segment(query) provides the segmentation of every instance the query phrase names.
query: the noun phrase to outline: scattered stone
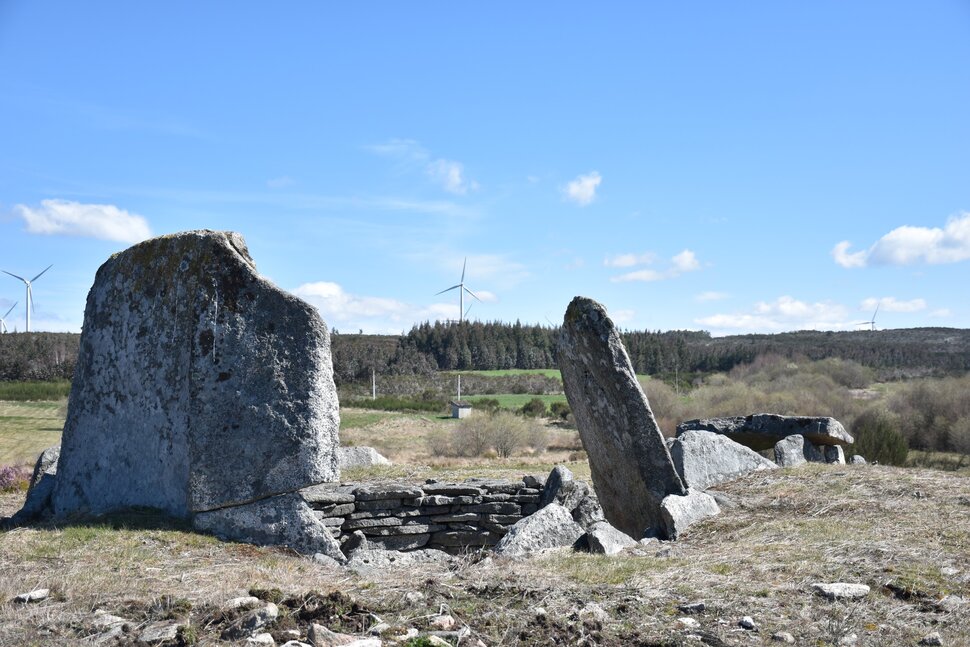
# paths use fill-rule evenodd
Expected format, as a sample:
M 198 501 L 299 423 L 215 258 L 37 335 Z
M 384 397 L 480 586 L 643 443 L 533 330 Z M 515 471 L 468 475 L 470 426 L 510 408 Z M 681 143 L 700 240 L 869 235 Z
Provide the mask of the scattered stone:
M 40 602 L 48 598 L 50 590 L 46 588 L 42 588 L 40 589 L 36 589 L 26 593 L 19 594 L 14 597 L 13 602 L 23 604 Z
M 773 641 L 780 642 L 787 644 L 795 644 L 795 638 L 791 633 L 784 631 L 775 632 L 771 637 Z
M 354 642 L 358 640 L 357 636 L 341 633 L 334 632 L 322 625 L 312 623 L 307 632 L 307 641 L 314 647 L 337 647 L 346 645 Z
M 919 641 L 919 645 L 930 646 L 936 646 L 938 647 L 944 645 L 941 634 L 938 632 L 933 632 L 926 635 Z
M 867 585 L 856 583 L 814 583 L 811 588 L 818 594 L 830 600 L 848 600 L 859 599 L 867 596 L 871 588 Z
M 53 492 L 56 479 L 58 459 L 60 452 L 60 444 L 46 449 L 41 453 L 36 462 L 28 486 L 25 501 L 20 511 L 15 514 L 9 522 L 13 525 L 19 525 L 23 523 L 43 516 L 50 513 L 51 496 Z
M 539 475 L 525 475 L 522 480 L 526 488 L 534 489 L 543 490 L 545 485 L 545 480 Z
M 697 629 L 700 627 L 700 623 L 697 619 L 689 617 L 681 617 L 676 620 L 675 625 L 677 629 L 688 631 Z
M 724 493 L 716 491 L 708 491 L 707 493 L 713 497 L 720 509 L 737 509 L 740 505 L 736 499 Z
M 286 642 L 280 647 L 313 647 L 313 646 L 298 640 L 290 640 Z
M 867 463 L 866 459 L 860 455 L 856 454 L 851 456 L 849 460 L 849 464 L 856 465 L 866 465 Z
M 950 594 L 941 599 L 938 606 L 944 611 L 952 613 L 960 609 L 965 604 L 966 600 L 961 596 L 953 594 Z
M 960 569 L 955 567 L 949 566 L 945 566 L 940 569 L 940 574 L 946 577 L 951 577 L 956 575 L 960 573 Z
M 368 569 L 385 569 L 391 567 L 402 567 L 423 564 L 448 564 L 453 558 L 443 551 L 434 549 L 422 549 L 405 552 L 376 548 L 366 551 L 357 551 L 347 562 L 346 567 L 364 571 Z
M 313 561 L 323 566 L 334 568 L 339 568 L 343 565 L 339 561 L 329 556 L 322 553 L 315 553 L 312 557 Z
M 595 524 L 601 522 L 605 522 L 605 515 L 597 497 L 592 493 L 588 493 L 571 512 L 574 520 L 581 525 L 584 529 L 588 530 Z
M 243 608 L 249 608 L 257 606 L 261 604 L 261 600 L 253 596 L 241 596 L 229 600 L 223 605 L 223 609 L 228 610 L 233 610 Z
M 268 601 L 263 607 L 251 610 L 246 614 L 238 619 L 223 631 L 221 636 L 223 640 L 240 640 L 254 634 L 260 629 L 276 621 L 279 615 L 279 609 L 277 605 Z
M 275 641 L 270 633 L 260 633 L 246 639 L 245 643 L 246 647 L 275 647 Z
M 635 538 L 664 532 L 660 503 L 669 495 L 686 495 L 687 490 L 676 470 L 647 399 L 640 386 L 618 331 L 601 304 L 585 297 L 575 297 L 567 308 L 559 340 L 559 362 L 565 392 L 589 460 L 593 483 L 606 518 L 615 528 Z
M 610 619 L 609 613 L 600 605 L 594 602 L 590 602 L 578 611 L 578 617 L 580 620 L 597 622 L 601 624 L 606 624 Z
M 830 445 L 822 447 L 825 462 L 831 464 L 839 464 L 843 465 L 846 464 L 843 447 L 836 445 Z
M 339 545 L 326 527 L 315 515 L 313 511 L 299 493 L 290 493 L 255 501 L 251 503 L 196 514 L 193 524 L 196 529 L 209 532 L 225 539 L 238 540 L 257 545 L 285 545 L 298 552 L 309 555 L 321 553 L 341 562 L 346 561 Z
M 743 616 L 738 622 L 738 626 L 746 630 L 753 631 L 758 628 L 757 624 L 751 616 Z
M 555 466 L 546 479 L 538 504 L 540 508 L 544 507 L 556 500 L 560 490 L 565 483 L 574 481 L 574 475 L 567 467 L 560 465 Z
M 112 628 L 126 624 L 128 621 L 124 618 L 107 613 L 103 611 L 96 611 L 94 619 L 90 623 L 94 628 L 103 629 Z
M 364 446 L 354 446 L 350 447 L 338 447 L 336 451 L 340 470 L 378 466 L 388 466 L 392 464 L 390 460 L 385 457 L 372 447 Z
M 837 644 L 841 647 L 854 647 L 858 642 L 858 636 L 855 632 L 847 635 L 843 636 L 839 639 Z
M 597 554 L 614 555 L 629 547 L 637 545 L 637 541 L 611 526 L 608 522 L 601 521 L 592 525 L 586 533 L 587 544 L 590 552 Z
M 180 628 L 185 625 L 185 622 L 177 620 L 166 620 L 148 624 L 139 634 L 138 641 L 146 643 L 157 643 L 176 639 Z
M 688 488 L 705 490 L 713 485 L 733 480 L 754 471 L 761 470 L 777 469 L 777 465 L 754 451 L 732 440 L 726 436 L 705 431 L 688 430 L 677 437 L 666 441 L 675 467 Z
M 701 601 L 699 602 L 691 603 L 680 605 L 677 607 L 680 612 L 687 614 L 695 614 L 702 613 L 706 610 L 706 606 L 705 602 Z
M 719 509 L 713 497 L 703 492 L 689 489 L 685 495 L 670 495 L 663 499 L 660 507 L 661 513 L 663 536 L 673 540 L 677 539 L 692 525 L 719 513 Z
M 798 434 L 793 434 L 779 441 L 774 446 L 775 463 L 780 467 L 795 467 L 810 462 L 825 462 L 824 453 L 817 447 Z
M 435 616 L 429 620 L 429 625 L 436 630 L 445 631 L 453 629 L 456 624 L 454 617 L 450 615 L 445 614 L 441 615 Z
M 430 647 L 452 647 L 451 643 L 440 637 L 435 635 L 429 635 L 426 637 L 427 643 Z
M 51 506 L 57 518 L 79 513 L 94 515 L 137 506 L 150 507 L 182 519 L 201 512 L 211 515 L 205 528 L 222 536 L 249 540 L 250 527 L 240 537 L 231 534 L 241 527 L 221 511 L 337 479 L 338 399 L 333 380 L 328 329 L 314 307 L 260 278 L 242 237 L 232 232 L 192 231 L 150 239 L 113 256 L 100 267 L 88 298 Z M 301 502 L 298 496 L 276 500 L 273 506 Z
M 510 557 L 522 557 L 546 549 L 573 545 L 584 533 L 582 527 L 574 521 L 569 512 L 562 506 L 556 503 L 552 503 L 514 524 L 495 547 L 495 553 Z

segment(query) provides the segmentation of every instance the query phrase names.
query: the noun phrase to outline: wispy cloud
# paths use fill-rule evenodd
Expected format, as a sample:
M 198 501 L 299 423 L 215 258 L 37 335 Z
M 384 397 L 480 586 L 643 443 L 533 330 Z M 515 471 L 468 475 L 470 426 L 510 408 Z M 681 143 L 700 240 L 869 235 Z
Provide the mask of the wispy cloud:
M 272 178 L 266 181 L 267 187 L 274 189 L 286 188 L 292 186 L 296 183 L 294 179 L 288 176 L 279 176 L 281 177 Z
M 685 273 L 699 270 L 701 265 L 693 251 L 686 249 L 671 257 L 669 266 L 661 270 L 648 268 L 636 270 L 623 274 L 611 277 L 611 282 L 652 282 L 675 278 Z M 618 267 L 630 267 L 640 264 L 648 264 L 654 262 L 653 254 L 621 254 L 607 259 L 606 265 Z
M 601 175 L 596 171 L 592 171 L 584 175 L 580 175 L 576 178 L 568 183 L 562 190 L 564 198 L 581 206 L 586 206 L 595 200 L 597 190 L 602 181 Z
M 810 303 L 798 300 L 790 296 L 782 296 L 772 302 L 757 302 L 750 311 L 745 312 L 723 313 L 695 319 L 695 323 L 716 331 L 745 332 L 760 332 L 769 333 L 800 329 L 831 329 L 835 330 L 851 328 L 853 324 L 847 320 L 848 310 L 843 305 L 827 301 Z
M 324 320 L 332 327 L 345 332 L 394 333 L 410 328 L 415 323 L 427 320 L 446 320 L 459 318 L 457 304 L 437 303 L 426 306 L 415 305 L 391 298 L 350 294 L 338 283 L 321 281 L 302 284 L 292 292 L 317 308 Z M 490 297 L 495 297 L 490 293 L 486 293 Z
M 42 200 L 40 207 L 32 207 L 21 204 L 13 206 L 14 214 L 24 220 L 28 233 L 45 235 L 63 235 L 94 238 L 129 243 L 134 243 L 151 237 L 152 233 L 147 221 L 144 217 L 109 204 L 89 204 L 57 199 Z
M 478 182 L 466 176 L 464 166 L 461 162 L 443 158 L 436 158 L 416 140 L 410 139 L 392 139 L 383 143 L 364 146 L 365 150 L 386 157 L 394 159 L 406 166 L 415 166 L 423 168 L 425 174 L 436 184 L 442 187 L 445 191 L 458 195 L 464 195 L 470 191 L 474 191 L 480 188 Z
M 707 291 L 698 294 L 694 297 L 697 302 L 708 302 L 722 300 L 729 298 L 730 294 L 723 292 L 711 291 Z
M 902 226 L 894 229 L 877 240 L 869 249 L 850 252 L 851 244 L 848 240 L 837 243 L 830 253 L 836 263 L 847 268 L 865 267 L 870 264 L 881 265 L 943 264 L 959 262 L 970 259 L 970 212 L 964 212 L 949 219 L 943 228 L 931 227 Z
M 862 301 L 861 308 L 866 311 L 874 311 L 878 307 L 880 310 L 888 312 L 902 312 L 907 313 L 920 311 L 925 309 L 927 305 L 926 301 L 922 298 L 918 298 L 906 301 L 902 301 L 898 300 L 894 297 L 883 297 L 879 298 L 871 297 Z

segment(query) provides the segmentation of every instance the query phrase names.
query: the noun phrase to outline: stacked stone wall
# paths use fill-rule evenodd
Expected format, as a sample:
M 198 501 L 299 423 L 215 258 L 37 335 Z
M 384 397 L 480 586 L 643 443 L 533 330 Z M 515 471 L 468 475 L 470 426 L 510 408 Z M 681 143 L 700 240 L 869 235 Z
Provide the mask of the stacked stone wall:
M 539 478 L 528 476 L 519 481 L 472 479 L 459 483 L 432 482 L 416 485 L 398 483 L 340 484 L 324 484 L 302 490 L 304 498 L 335 538 L 344 543 L 357 531 L 363 533 L 369 543 L 391 550 L 405 551 L 426 548 L 433 548 L 455 553 L 467 550 L 494 546 L 516 522 L 538 510 L 543 483 Z

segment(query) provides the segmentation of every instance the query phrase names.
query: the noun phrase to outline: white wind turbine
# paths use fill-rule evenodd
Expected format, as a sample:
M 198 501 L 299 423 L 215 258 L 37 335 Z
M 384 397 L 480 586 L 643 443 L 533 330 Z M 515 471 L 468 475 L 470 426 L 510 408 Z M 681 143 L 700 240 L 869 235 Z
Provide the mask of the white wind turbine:
M 7 333 L 8 331 L 6 324 L 5 319 L 13 310 L 16 307 L 17 303 L 16 301 L 5 314 L 0 319 L 0 333 Z
M 876 308 L 870 321 L 859 322 L 853 325 L 870 325 L 870 330 L 873 331 L 875 330 L 875 323 L 876 315 L 881 304 L 878 302 Z
M 32 290 L 32 283 L 38 279 L 52 267 L 52 265 L 50 265 L 36 276 L 29 280 L 6 271 L 2 271 L 5 273 L 24 282 L 26 287 L 26 327 L 25 332 L 30 332 L 31 313 L 33 309 Z
M 465 272 L 467 263 L 467 257 L 466 257 L 463 264 L 463 268 L 461 278 L 459 283 L 437 293 L 436 296 L 455 289 L 459 289 L 459 294 L 460 298 L 459 303 L 459 323 L 462 322 L 466 313 L 464 306 L 464 293 L 466 292 L 480 302 L 482 300 L 464 285 Z

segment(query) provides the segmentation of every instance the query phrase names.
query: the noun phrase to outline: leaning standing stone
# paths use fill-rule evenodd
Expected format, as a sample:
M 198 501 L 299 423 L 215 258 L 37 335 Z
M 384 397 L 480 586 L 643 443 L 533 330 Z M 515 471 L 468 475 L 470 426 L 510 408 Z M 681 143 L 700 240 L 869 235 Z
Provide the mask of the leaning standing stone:
M 618 331 L 601 304 L 584 297 L 575 297 L 567 308 L 559 342 L 559 362 L 566 395 L 589 459 L 593 483 L 607 521 L 616 528 L 634 538 L 663 532 L 660 504 L 668 495 L 686 495 L 686 489 L 675 469 L 668 450 L 645 395 L 640 387 Z

